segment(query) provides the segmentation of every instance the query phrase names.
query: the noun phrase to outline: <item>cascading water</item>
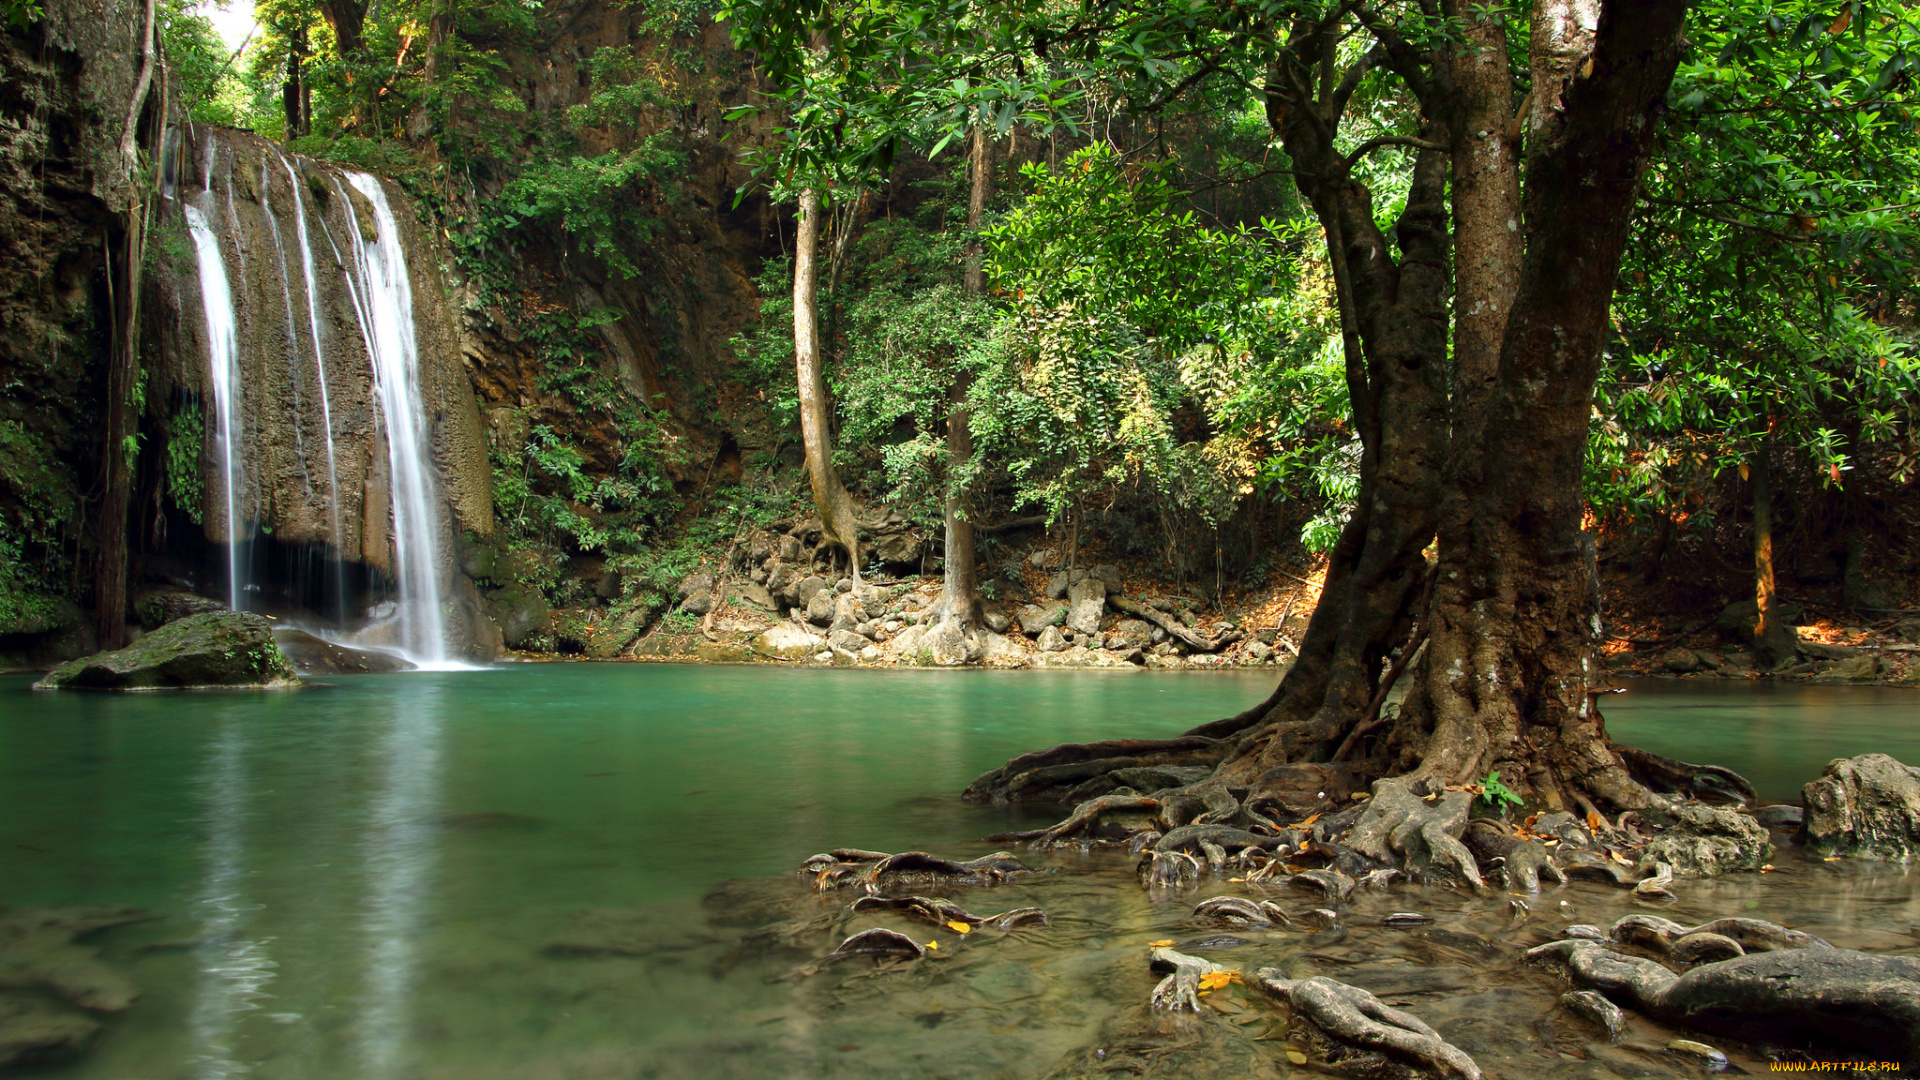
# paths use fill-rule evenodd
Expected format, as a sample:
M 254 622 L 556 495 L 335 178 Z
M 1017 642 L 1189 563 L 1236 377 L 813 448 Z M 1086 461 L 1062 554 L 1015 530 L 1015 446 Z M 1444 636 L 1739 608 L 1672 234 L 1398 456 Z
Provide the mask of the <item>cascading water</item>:
M 278 156 L 286 172 L 293 195 L 297 239 L 300 251 L 304 280 L 307 312 L 314 353 L 324 432 L 328 488 L 327 499 L 331 529 L 331 541 L 336 552 L 340 549 L 342 536 L 337 458 L 334 440 L 331 400 L 316 292 L 316 281 L 305 208 L 298 177 L 291 162 L 283 153 Z M 336 607 L 341 617 L 345 617 L 345 601 L 343 588 L 336 573 Z
M 234 610 L 242 610 L 245 591 L 241 555 L 242 528 L 240 523 L 241 461 L 241 386 L 236 322 L 231 290 L 220 246 L 205 212 L 191 201 L 183 200 L 181 204 L 195 253 L 210 354 L 211 382 L 214 400 L 215 444 L 218 448 L 227 535 L 229 603 Z M 200 197 L 211 200 L 211 193 L 204 189 Z
M 400 598 L 399 616 L 402 648 L 422 667 L 449 667 L 442 600 L 439 507 L 421 379 L 409 275 L 399 229 L 380 181 L 369 174 L 349 172 L 346 180 L 370 203 L 377 235 L 371 243 L 349 229 L 359 281 L 353 292 L 372 361 L 378 413 L 384 424 L 391 484 L 393 565 Z

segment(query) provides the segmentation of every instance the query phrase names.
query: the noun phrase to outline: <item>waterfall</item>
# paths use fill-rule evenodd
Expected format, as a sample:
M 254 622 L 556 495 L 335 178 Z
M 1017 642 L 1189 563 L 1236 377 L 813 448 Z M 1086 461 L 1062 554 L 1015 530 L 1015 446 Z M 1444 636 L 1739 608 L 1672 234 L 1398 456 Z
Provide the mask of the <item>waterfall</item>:
M 219 242 L 204 211 L 189 200 L 181 203 L 195 253 L 208 340 L 214 404 L 215 442 L 219 454 L 227 536 L 229 603 L 234 610 L 242 610 L 245 591 L 240 559 L 241 423 L 241 386 L 236 322 L 232 294 Z M 203 195 L 210 200 L 212 195 L 203 189 Z
M 399 612 L 402 647 L 420 667 L 449 667 L 442 600 L 439 501 L 421 380 L 409 274 L 399 228 L 379 179 L 365 173 L 349 172 L 346 180 L 366 198 L 372 209 L 378 236 L 369 243 L 354 229 L 348 229 L 360 281 L 354 296 L 372 362 L 376 400 L 388 447 L 394 573 L 400 596 Z
M 328 490 L 327 497 L 331 529 L 331 541 L 337 555 L 341 548 L 342 538 L 336 453 L 334 441 L 331 401 L 316 293 L 316 283 L 304 202 L 298 177 L 290 160 L 282 153 L 280 160 L 287 173 L 293 195 L 297 238 L 302 262 L 309 329 L 312 337 L 324 431 Z M 345 618 L 344 587 L 337 573 L 335 579 L 337 609 L 341 618 Z

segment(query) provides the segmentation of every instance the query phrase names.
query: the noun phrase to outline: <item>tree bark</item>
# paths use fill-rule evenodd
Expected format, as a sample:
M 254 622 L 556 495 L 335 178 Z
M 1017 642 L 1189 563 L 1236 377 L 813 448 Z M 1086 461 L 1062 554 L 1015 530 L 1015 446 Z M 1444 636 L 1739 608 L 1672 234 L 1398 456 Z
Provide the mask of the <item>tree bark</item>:
M 860 578 L 855 515 L 851 498 L 832 463 L 831 418 L 817 328 L 816 296 L 818 273 L 818 243 L 821 212 L 818 192 L 810 188 L 800 193 L 794 271 L 794 334 L 799 406 L 805 460 L 814 500 L 826 539 L 846 552 L 854 580 Z
M 1391 737 L 1399 765 L 1427 778 L 1455 782 L 1498 768 L 1506 785 L 1548 807 L 1588 797 L 1626 809 L 1651 800 L 1612 748 L 1588 687 L 1597 674 L 1600 627 L 1591 535 L 1583 531 L 1582 471 L 1592 392 L 1608 327 L 1607 316 L 1642 168 L 1680 52 L 1686 0 L 1616 1 L 1597 14 L 1583 0 L 1541 0 L 1535 7 L 1533 112 L 1524 201 L 1525 251 L 1479 438 L 1453 450 L 1469 459 L 1455 473 L 1468 520 L 1464 535 L 1441 547 L 1431 640 L 1420 676 L 1422 693 L 1411 696 Z
M 1770 440 L 1763 437 L 1750 466 L 1752 491 L 1756 614 L 1753 631 L 1757 659 L 1767 668 L 1795 658 L 1797 651 L 1794 647 L 1797 637 L 1780 619 L 1775 609 L 1776 587 L 1773 554 L 1772 491 L 1769 456 Z
M 1598 674 L 1599 596 L 1581 486 L 1587 428 L 1616 275 L 1656 121 L 1679 59 L 1686 0 L 1538 0 L 1529 33 L 1530 103 L 1516 125 L 1504 28 L 1455 0 L 1465 39 L 1421 54 L 1385 24 L 1369 23 L 1377 46 L 1344 74 L 1333 69 L 1342 30 L 1338 15 L 1289 27 L 1268 74 L 1268 118 L 1325 233 L 1340 317 L 1354 423 L 1362 445 L 1360 497 L 1330 558 L 1325 585 L 1293 665 L 1267 703 L 1196 729 L 1194 735 L 1238 740 L 1213 780 L 1282 792 L 1285 766 L 1353 757 L 1421 784 L 1456 783 L 1491 770 L 1534 805 L 1644 807 L 1654 799 L 1610 741 L 1588 688 Z M 1368 191 L 1333 145 L 1347 98 L 1374 62 L 1392 66 L 1421 100 L 1425 118 L 1405 210 L 1391 233 L 1398 259 L 1373 218 Z M 1390 724 L 1368 724 L 1390 676 L 1412 663 L 1413 689 Z M 1518 144 L 1526 136 L 1525 188 L 1519 184 Z M 1423 549 L 1432 541 L 1438 556 L 1430 571 Z M 1403 661 L 1381 671 L 1396 644 Z
M 974 454 L 966 399 L 972 384 L 971 372 L 957 371 L 950 390 L 950 409 L 947 420 L 948 471 L 944 508 L 943 590 L 940 607 L 945 618 L 956 620 L 967 629 L 979 620 L 975 534 L 963 470 Z M 967 227 L 970 235 L 963 275 L 964 290 L 971 296 L 979 297 L 985 293 L 983 246 L 978 234 L 993 184 L 991 146 L 985 128 L 975 128 L 970 137 L 970 190 Z

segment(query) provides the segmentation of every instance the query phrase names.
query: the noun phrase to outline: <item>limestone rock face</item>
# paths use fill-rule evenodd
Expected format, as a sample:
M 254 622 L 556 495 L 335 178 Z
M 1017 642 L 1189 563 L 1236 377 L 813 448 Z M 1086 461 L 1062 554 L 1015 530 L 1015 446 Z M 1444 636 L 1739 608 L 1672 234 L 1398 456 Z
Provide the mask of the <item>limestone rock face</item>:
M 278 689 L 298 687 L 295 670 L 275 642 L 270 624 L 256 613 L 220 612 L 198 615 L 167 624 L 124 649 L 79 659 L 57 668 L 34 685 L 36 689 L 150 690 L 167 688 L 218 687 Z
M 1729 872 L 1758 870 L 1768 859 L 1773 851 L 1766 829 L 1751 816 L 1726 809 L 1697 804 L 1681 804 L 1668 811 L 1645 811 L 1642 818 L 1658 830 L 1643 852 L 1643 860 L 1669 863 L 1678 878 L 1709 877 Z
M 512 583 L 489 593 L 486 598 L 487 612 L 499 629 L 504 643 L 509 648 L 520 649 L 537 646 L 550 629 L 551 610 L 544 596 L 537 588 L 519 583 Z
M 920 639 L 920 649 L 928 655 L 935 666 L 947 667 L 965 665 L 978 651 L 967 641 L 966 636 L 957 622 L 950 620 L 944 620 L 928 628 Z
M 790 660 L 800 660 L 812 656 L 824 647 L 823 639 L 790 623 L 781 623 L 773 626 L 750 641 L 750 649 L 757 654 Z
M 205 524 L 208 539 L 220 543 L 258 523 L 283 543 L 328 543 L 346 560 L 391 571 L 392 480 L 388 461 L 389 423 L 380 407 L 360 311 L 365 303 L 352 245 L 379 238 L 372 207 L 339 168 L 294 154 L 245 132 L 195 123 L 172 140 L 163 179 L 176 197 L 163 206 L 197 205 L 216 227 L 233 301 L 242 388 L 238 440 L 242 467 L 234 523 L 227 516 L 212 413 L 213 363 L 195 260 L 171 260 L 155 278 L 161 376 L 172 386 L 192 391 L 203 404 Z M 383 184 L 406 261 L 425 438 L 439 499 L 434 521 L 444 553 L 462 531 L 486 538 L 494 530 L 488 450 L 442 265 L 452 262 L 396 186 Z M 180 209 L 162 209 L 164 228 L 179 228 Z
M 1804 818 L 1803 834 L 1809 849 L 1823 856 L 1836 854 L 1859 858 L 1905 861 L 1920 853 L 1920 771 L 1884 754 L 1870 754 L 1830 761 L 1820 778 L 1803 787 Z
M 1042 652 L 1051 653 L 1057 653 L 1067 648 L 1068 644 L 1059 627 L 1054 625 L 1048 625 L 1040 634 L 1036 642 L 1036 648 Z

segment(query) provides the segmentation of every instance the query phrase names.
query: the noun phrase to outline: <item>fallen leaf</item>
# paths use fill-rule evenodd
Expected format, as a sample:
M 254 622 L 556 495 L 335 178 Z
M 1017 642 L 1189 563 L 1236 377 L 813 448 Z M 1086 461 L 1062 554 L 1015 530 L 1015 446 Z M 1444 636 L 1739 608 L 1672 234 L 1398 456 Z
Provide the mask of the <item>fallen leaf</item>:
M 1148 942 L 1149 947 L 1170 947 L 1175 944 L 1173 940 L 1169 939 L 1159 940 Z
M 1246 879 L 1243 877 L 1234 877 L 1229 879 L 1229 883 L 1243 883 Z
M 925 948 L 929 950 L 933 950 L 937 951 L 939 947 L 939 943 L 937 941 L 931 941 L 926 944 Z
M 970 924 L 956 920 L 951 920 L 946 923 L 948 928 L 960 934 L 965 935 L 971 933 L 973 928 Z
M 1828 862 L 1840 861 L 1843 857 L 1839 855 L 1832 855 L 1824 858 L 1823 861 Z
M 861 1048 L 861 1044 L 845 1044 L 836 1048 L 841 1052 L 849 1052 L 857 1050 Z
M 1202 989 L 1209 991 L 1226 986 L 1236 981 L 1238 973 L 1230 971 L 1215 971 L 1202 974 L 1199 979 L 1199 984 Z
M 1317 812 L 1300 821 L 1296 827 L 1303 829 L 1309 827 L 1323 816 L 1322 812 Z
M 1760 872 L 1765 873 L 1772 872 L 1775 868 L 1772 864 L 1765 864 L 1760 868 Z
M 1586 823 L 1590 831 L 1599 832 L 1606 829 L 1606 822 L 1598 812 L 1590 810 L 1586 815 Z
M 1296 1049 L 1289 1048 L 1286 1052 L 1286 1056 L 1290 1062 L 1296 1065 L 1302 1065 L 1306 1064 L 1308 1060 L 1308 1056 L 1304 1053 Z

